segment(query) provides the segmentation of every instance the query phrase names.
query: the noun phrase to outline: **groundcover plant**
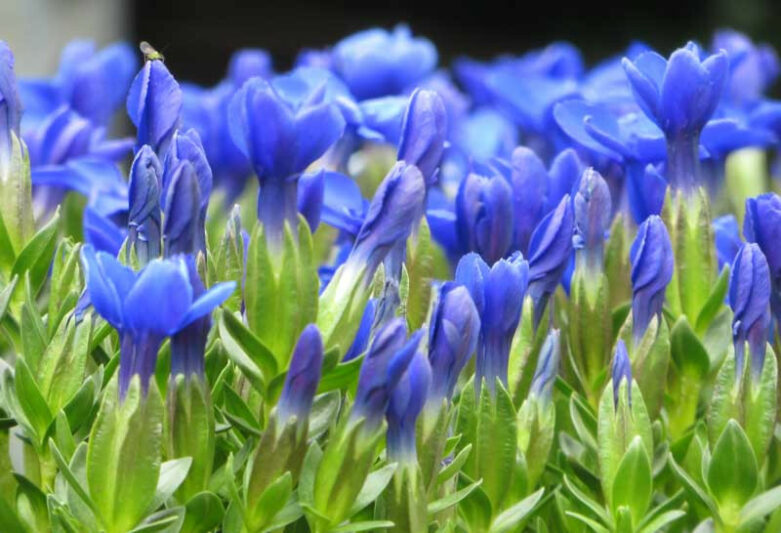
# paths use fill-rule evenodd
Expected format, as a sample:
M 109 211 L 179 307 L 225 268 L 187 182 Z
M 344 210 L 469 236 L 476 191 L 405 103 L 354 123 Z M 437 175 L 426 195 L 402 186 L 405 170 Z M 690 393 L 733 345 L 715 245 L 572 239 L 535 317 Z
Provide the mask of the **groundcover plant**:
M 775 51 L 731 30 L 717 32 L 709 48 L 690 42 L 665 57 L 641 44 L 588 68 L 574 46 L 564 43 L 487 62 L 461 58 L 445 69 L 432 42 L 403 27 L 358 32 L 324 50 L 304 50 L 291 71 L 279 73 L 263 49 L 238 50 L 230 59 L 225 79 L 210 89 L 178 81 L 153 46 L 117 44 L 101 49 L 81 40 L 65 47 L 58 72 L 49 79 L 17 79 L 11 49 L 0 47 L 0 532 L 466 532 L 777 533 L 781 530 L 781 428 L 777 416 L 781 307 L 781 198 L 772 192 L 781 130 L 781 104 L 764 95 L 781 71 Z M 126 113 L 136 138 L 110 136 Z

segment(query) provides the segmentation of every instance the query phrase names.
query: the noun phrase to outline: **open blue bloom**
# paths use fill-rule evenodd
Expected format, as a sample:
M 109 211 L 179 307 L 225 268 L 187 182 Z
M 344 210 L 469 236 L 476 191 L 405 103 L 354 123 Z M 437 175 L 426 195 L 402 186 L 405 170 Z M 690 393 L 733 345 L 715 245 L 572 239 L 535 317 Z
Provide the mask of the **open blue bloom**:
M 574 197 L 574 207 L 575 229 L 574 245 L 575 249 L 580 251 L 579 256 L 585 257 L 585 265 L 600 271 L 602 267 L 603 254 L 602 253 L 605 236 L 609 228 L 611 217 L 611 195 L 607 184 L 600 174 L 590 167 L 584 173 L 578 190 Z
M 22 99 L 25 103 L 25 128 L 34 128 L 47 116 L 62 106 L 68 107 L 97 126 L 107 126 L 114 113 L 124 101 L 133 76 L 139 66 L 136 55 L 131 46 L 126 43 L 115 43 L 97 51 L 94 41 L 76 40 L 68 44 L 62 51 L 58 74 L 50 79 L 37 79 L 21 80 L 20 88 Z
M 332 54 L 332 68 L 345 82 L 352 93 L 360 100 L 398 94 L 412 87 L 433 71 L 438 59 L 436 48 L 429 40 L 422 38 L 413 38 L 408 27 L 400 24 L 391 32 L 378 28 L 362 31 L 343 39 L 334 46 Z
M 500 259 L 491 268 L 474 252 L 462 257 L 456 271 L 455 280 L 465 286 L 469 291 L 480 315 L 481 325 L 477 353 L 475 377 L 475 386 L 478 393 L 484 380 L 493 394 L 497 378 L 507 386 L 509 353 L 512 339 L 521 317 L 523 302 L 529 279 L 529 266 L 518 252 L 508 259 Z
M 359 103 L 359 108 L 361 116 L 361 122 L 356 132 L 360 137 L 368 141 L 398 145 L 401 135 L 404 118 L 410 100 L 406 95 L 402 96 L 394 95 L 365 100 Z
M 82 220 L 84 237 L 84 242 L 90 245 L 97 251 L 102 251 L 116 257 L 122 246 L 126 236 L 124 231 L 108 217 L 101 214 L 90 206 L 86 206 L 84 212 Z
M 13 54 L 5 42 L 0 41 L 0 178 L 5 179 L 9 170 L 12 146 L 12 134 L 20 139 L 20 123 L 22 111 L 22 106 L 19 98 L 14 69 L 14 59 Z
M 342 115 L 334 104 L 323 102 L 324 91 L 320 90 L 297 108 L 292 106 L 280 96 L 274 88 L 261 78 L 252 78 L 234 96 L 230 105 L 230 129 L 234 142 L 251 161 L 260 182 L 258 206 L 258 215 L 274 241 L 280 242 L 285 221 L 295 227 L 297 219 L 297 178 L 308 166 L 323 155 L 342 135 L 346 124 Z
M 764 44 L 756 45 L 746 36 L 737 31 L 727 29 L 717 31 L 714 36 L 712 44 L 712 50 L 724 50 L 729 58 L 729 76 L 725 85 L 723 99 L 730 104 L 740 108 L 749 107 L 761 100 L 765 92 L 777 78 L 781 72 L 778 56 L 770 45 Z
M 627 403 L 631 406 L 632 371 L 630 359 L 624 341 L 620 338 L 616 344 L 612 365 L 611 372 L 613 391 L 614 406 L 617 407 L 619 402 L 619 396 L 621 383 L 625 380 L 627 388 Z
M 337 172 L 325 171 L 323 175 L 324 186 L 321 219 L 324 223 L 336 228 L 353 238 L 358 234 L 368 211 L 369 201 L 364 198 L 356 182 L 351 177 Z
M 219 283 L 195 299 L 186 261 L 181 257 L 164 260 L 160 259 L 153 260 L 139 272 L 135 272 L 106 253 L 96 251 L 88 245 L 82 249 L 81 258 L 85 274 L 87 292 L 96 311 L 119 332 L 121 341 L 119 384 L 120 397 L 124 397 L 132 376 L 138 374 L 145 391 L 154 372 L 157 353 L 163 339 L 176 333 L 196 320 L 206 315 L 228 298 L 235 288 L 235 282 Z
M 746 205 L 743 232 L 745 239 L 749 242 L 754 242 L 758 244 L 766 259 L 770 270 L 772 288 L 771 307 L 774 316 L 777 322 L 781 319 L 781 249 L 778 245 L 781 240 L 781 197 L 773 193 L 767 193 L 746 200 Z
M 309 324 L 303 330 L 294 348 L 281 395 L 277 407 L 277 415 L 282 423 L 295 416 L 299 424 L 305 422 L 309 414 L 316 391 L 321 377 L 323 356 L 323 345 L 321 336 L 315 324 Z
M 416 448 L 415 429 L 416 421 L 424 405 L 432 379 L 432 369 L 427 358 L 422 352 L 418 351 L 414 355 L 402 377 L 392 391 L 386 412 L 386 417 L 388 425 L 386 442 L 389 460 L 416 464 Z
M 653 52 L 645 52 L 632 61 L 625 59 L 623 65 L 639 107 L 664 131 L 667 142 L 667 177 L 675 187 L 688 191 L 699 185 L 699 137 L 702 130 L 715 111 L 721 97 L 728 70 L 727 55 L 723 50 L 701 61 L 699 48 L 692 42 L 685 47 L 677 50 L 667 60 Z
M 161 60 L 154 59 L 146 62 L 134 79 L 127 97 L 127 111 L 130 118 L 137 129 L 137 148 L 148 144 L 162 158 L 167 151 L 168 146 L 180 122 L 180 112 L 182 104 L 182 93 L 179 85 Z
M 638 232 L 630 251 L 631 269 L 633 330 L 635 338 L 640 340 L 653 316 L 661 317 L 662 308 L 664 301 L 666 288 L 672 278 L 674 265 L 673 251 L 668 232 L 661 218 L 654 214 L 639 226 Z
M 478 311 L 467 288 L 454 282 L 446 282 L 439 288 L 439 298 L 432 314 L 429 327 L 428 356 L 432 369 L 433 378 L 429 392 L 429 400 L 435 407 L 439 407 L 444 399 L 449 400 L 452 396 L 460 373 L 476 350 L 481 323 Z
M 363 361 L 360 371 L 355 399 L 350 417 L 355 420 L 362 417 L 366 420 L 364 430 L 373 431 L 382 421 L 393 391 L 415 355 L 423 332 L 418 330 L 407 340 L 406 324 L 403 318 L 395 318 L 384 324 L 377 332 Z
M 529 247 L 529 293 L 534 305 L 534 322 L 535 328 L 539 325 L 549 298 L 555 290 L 569 261 L 573 250 L 574 216 L 572 204 L 569 195 L 565 195 L 554 210 L 544 217 L 535 229 L 532 235 Z
M 266 50 L 255 48 L 246 48 L 238 50 L 232 54 L 229 62 L 228 71 L 228 77 L 235 87 L 241 87 L 249 78 L 258 77 L 269 79 L 273 74 L 273 68 L 271 55 Z
M 161 255 L 161 239 L 162 235 L 161 218 L 160 189 L 163 171 L 162 166 L 157 156 L 150 146 L 144 145 L 137 153 L 131 167 L 129 183 L 129 205 L 128 218 L 129 240 L 128 253 L 131 245 L 135 247 L 138 257 L 142 264 Z
M 417 167 L 398 161 L 378 188 L 369 206 L 368 211 L 355 240 L 348 262 L 355 271 L 366 268 L 367 279 L 370 280 L 379 265 L 394 245 L 407 239 L 415 222 L 422 212 L 425 193 L 425 182 Z
M 398 148 L 398 159 L 417 166 L 429 186 L 436 180 L 436 172 L 443 154 L 447 129 L 447 116 L 444 103 L 438 94 L 432 91 L 420 89 L 416 89 L 411 95 L 403 121 L 401 136 Z
M 459 188 L 456 200 L 456 229 L 462 251 L 476 251 L 490 264 L 505 256 L 510 249 L 513 237 L 513 192 L 507 180 L 502 175 L 480 175 L 473 172 L 466 177 Z
M 748 340 L 751 357 L 751 370 L 754 377 L 761 375 L 764 362 L 770 317 L 769 308 L 771 290 L 770 273 L 767 261 L 759 246 L 755 243 L 746 243 L 741 247 L 732 264 L 729 288 L 729 304 L 733 311 L 732 328 L 736 362 L 736 380 L 742 376 L 744 365 L 744 345 Z
M 199 182 L 194 166 L 187 159 L 178 162 L 171 172 L 170 182 L 165 196 L 163 238 L 166 258 L 176 254 L 194 254 L 199 250 L 198 246 L 204 237 L 198 235 L 203 231 L 201 222 L 200 209 L 202 203 Z
M 297 193 L 297 207 L 298 211 L 304 218 L 313 234 L 319 225 L 321 217 L 322 210 L 325 191 L 325 177 L 326 171 L 322 169 L 315 172 L 302 175 L 299 181 L 299 185 Z
M 731 265 L 736 255 L 742 244 L 740 234 L 740 230 L 736 218 L 732 215 L 724 215 L 715 219 L 712 224 L 714 233 L 714 237 L 719 271 L 726 265 Z
M 186 325 L 171 335 L 170 343 L 171 357 L 171 376 L 182 375 L 188 380 L 194 378 L 204 380 L 204 366 L 205 348 L 209 331 L 212 325 L 211 316 L 207 313 Z M 192 298 L 195 302 L 206 293 L 206 289 L 197 271 L 195 257 L 191 255 L 178 256 L 186 265 L 188 278 L 192 291 Z
M 560 331 L 557 329 L 552 329 L 549 333 L 540 351 L 537 366 L 531 384 L 530 393 L 548 403 L 551 401 L 552 391 L 556 376 L 558 375 L 558 370 L 560 358 Z
M 518 144 L 518 131 L 514 124 L 507 119 L 503 114 L 493 108 L 483 107 L 475 110 L 460 120 L 454 122 L 451 138 L 452 143 L 475 161 L 486 163 L 495 157 L 508 157 Z

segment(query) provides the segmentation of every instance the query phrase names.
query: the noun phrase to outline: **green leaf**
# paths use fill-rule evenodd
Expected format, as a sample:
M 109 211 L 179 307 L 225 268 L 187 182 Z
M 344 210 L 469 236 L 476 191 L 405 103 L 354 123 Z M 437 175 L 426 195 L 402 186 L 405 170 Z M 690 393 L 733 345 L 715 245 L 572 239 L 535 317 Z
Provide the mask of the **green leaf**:
M 615 516 L 619 507 L 625 506 L 630 509 L 633 524 L 639 524 L 650 504 L 652 492 L 652 481 L 650 460 L 640 437 L 636 436 L 623 457 L 617 469 L 612 488 L 612 494 L 611 505 Z
M 49 446 L 58 468 L 68 484 L 73 491 L 90 510 L 97 515 L 97 510 L 91 498 L 85 489 L 79 481 L 69 465 L 57 447 L 53 440 L 49 440 Z M 74 459 L 76 454 L 74 452 Z
M 745 525 L 761 518 L 781 508 L 781 486 L 777 486 L 753 498 L 744 505 L 740 512 L 740 524 Z
M 12 269 L 12 274 L 23 278 L 25 274 L 29 276 L 32 288 L 35 294 L 39 291 L 46 278 L 56 246 L 59 217 L 59 208 L 48 222 L 33 237 L 19 254 Z
M 334 390 L 344 390 L 356 383 L 364 357 L 362 355 L 349 361 L 338 364 L 328 371 L 323 375 L 318 388 L 318 393 L 322 393 Z
M 607 528 L 590 518 L 579 513 L 574 512 L 570 511 L 565 511 L 566 516 L 573 518 L 581 522 L 589 527 L 595 533 L 611 533 Z
M 337 391 L 332 391 L 322 394 L 315 397 L 312 406 L 309 417 L 308 438 L 315 439 L 329 429 L 338 412 L 341 401 L 341 394 Z
M 728 289 L 730 269 L 729 265 L 725 265 L 720 274 L 697 318 L 695 324 L 695 329 L 698 334 L 703 335 L 712 321 L 724 305 L 725 297 Z
M 670 333 L 671 349 L 671 356 L 677 367 L 684 372 L 690 372 L 694 376 L 702 379 L 708 374 L 710 367 L 710 359 L 706 350 L 691 328 L 685 316 L 680 316 L 674 325 Z
M 348 512 L 348 516 L 352 516 L 371 503 L 374 502 L 385 489 L 392 478 L 397 466 L 396 462 L 384 466 L 370 473 L 367 477 L 353 504 Z
M 184 523 L 182 527 L 182 533 L 206 533 L 213 530 L 219 525 L 223 518 L 224 514 L 224 509 L 221 499 L 214 493 L 207 491 L 203 491 L 192 497 L 186 504 L 186 511 Z
M 330 530 L 330 533 L 346 533 L 366 531 L 375 531 L 395 526 L 393 522 L 385 520 L 376 520 L 374 521 L 367 521 L 350 523 Z
M 23 359 L 19 359 L 16 365 L 14 377 L 14 384 L 19 404 L 36 437 L 41 444 L 53 419 L 53 415 L 34 380 L 30 371 L 27 365 Z
M 491 525 L 490 533 L 503 533 L 516 530 L 523 521 L 530 517 L 536 506 L 542 497 L 545 489 L 541 489 L 520 501 L 498 515 Z
M 192 464 L 192 457 L 184 457 L 165 461 L 160 466 L 160 470 L 154 499 L 148 508 L 148 512 L 153 512 L 166 502 L 167 502 L 186 478 Z
M 565 488 L 569 491 L 576 501 L 584 506 L 588 509 L 604 523 L 607 524 L 611 522 L 610 518 L 602 505 L 598 503 L 579 488 L 565 475 L 563 481 Z
M 713 516 L 718 516 L 718 510 L 715 503 L 705 491 L 689 475 L 675 460 L 671 452 L 668 456 L 668 463 L 671 467 L 674 474 L 683 487 L 686 492 L 694 502 L 707 508 Z
M 16 286 L 20 277 L 14 276 L 7 285 L 0 290 L 0 321 L 1 323 L 8 308 L 9 303 L 14 292 Z M 0 252 L 0 256 L 2 256 L 4 252 Z M 0 250 L 3 250 L 2 246 L 0 246 Z
M 471 493 L 482 484 L 482 480 L 479 480 L 456 491 L 430 503 L 427 506 L 427 514 L 431 516 L 447 509 L 457 504 Z
M 283 509 L 291 494 L 293 489 L 292 473 L 288 471 L 281 476 L 269 484 L 258 499 L 256 505 L 252 508 L 248 507 L 246 511 L 248 520 L 253 530 L 260 529 L 271 522 L 277 514 Z
M 663 528 L 675 521 L 687 515 L 683 510 L 670 510 L 659 515 L 642 527 L 637 533 L 656 533 L 663 530 Z
M 755 457 L 749 441 L 742 429 L 736 421 L 730 420 L 716 443 L 707 472 L 707 483 L 711 493 L 719 504 L 719 508 L 731 508 L 740 509 L 751 497 L 756 489 L 758 481 L 758 469 Z
M 273 355 L 267 347 L 231 312 L 223 311 L 219 322 L 220 336 L 229 355 L 240 368 L 248 373 L 247 378 L 266 383 L 278 374 L 277 363 Z M 260 376 L 252 369 L 252 365 L 260 371 Z M 249 359 L 253 365 L 247 363 L 246 359 Z
M 16 257 L 11 239 L 8 233 L 6 225 L 1 214 L 0 215 L 0 271 L 4 274 L 10 272 Z
M 131 530 L 130 533 L 175 533 L 179 532 L 185 517 L 185 507 L 179 506 L 160 511 L 147 517 L 139 526 Z
M 462 449 L 461 449 L 454 459 L 437 473 L 437 484 L 442 484 L 459 472 L 468 459 L 472 449 L 472 444 L 469 444 Z
M 497 378 L 495 393 L 495 398 L 492 397 L 485 383 L 482 388 L 478 416 L 476 454 L 479 475 L 483 480 L 482 488 L 491 500 L 492 507 L 496 509 L 501 508 L 502 503 L 512 484 L 513 469 L 507 466 L 515 463 L 517 451 L 517 432 L 516 411 L 509 394 Z

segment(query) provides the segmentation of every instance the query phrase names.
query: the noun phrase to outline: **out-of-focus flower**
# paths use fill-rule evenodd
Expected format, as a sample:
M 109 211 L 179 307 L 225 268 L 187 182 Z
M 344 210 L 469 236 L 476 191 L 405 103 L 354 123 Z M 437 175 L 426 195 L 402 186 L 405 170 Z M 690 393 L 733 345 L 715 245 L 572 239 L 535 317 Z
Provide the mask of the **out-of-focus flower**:
M 721 270 L 725 264 L 730 266 L 741 246 L 740 230 L 736 218 L 732 215 L 724 215 L 715 219 L 713 223 L 713 227 L 715 242 L 718 265 L 718 269 Z

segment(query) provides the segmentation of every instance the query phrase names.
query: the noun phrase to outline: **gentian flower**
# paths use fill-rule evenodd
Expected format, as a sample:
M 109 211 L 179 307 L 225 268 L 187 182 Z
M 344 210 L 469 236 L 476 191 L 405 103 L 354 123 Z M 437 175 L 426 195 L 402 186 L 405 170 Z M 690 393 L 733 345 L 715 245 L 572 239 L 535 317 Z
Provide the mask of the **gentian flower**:
M 128 254 L 131 246 L 135 247 L 138 257 L 142 264 L 161 255 L 161 243 L 162 231 L 161 224 L 160 185 L 162 181 L 163 168 L 157 156 L 150 146 L 144 145 L 137 153 L 131 167 L 129 183 L 129 200 L 128 223 L 129 233 Z
M 170 345 L 171 355 L 171 376 L 184 375 L 186 380 L 193 378 L 204 380 L 204 363 L 205 349 L 208 333 L 211 327 L 211 317 L 209 312 L 178 329 L 171 337 Z M 206 289 L 198 274 L 194 255 L 180 255 L 179 259 L 184 262 L 186 266 L 188 279 L 192 292 L 192 300 L 196 301 L 205 295 Z M 227 294 L 228 297 L 234 291 L 230 290 Z M 234 282 L 229 282 L 234 286 Z
M 781 197 L 773 193 L 767 193 L 746 200 L 746 205 L 743 232 L 745 239 L 749 242 L 756 242 L 765 256 L 769 266 L 772 286 L 771 305 L 772 312 L 777 322 L 781 319 L 781 249 L 778 245 L 781 240 Z
M 273 74 L 272 57 L 266 50 L 255 48 L 246 48 L 238 50 L 232 54 L 229 62 L 228 71 L 228 77 L 236 88 L 241 87 L 249 78 L 258 77 L 269 79 Z
M 732 328 L 736 362 L 736 380 L 740 379 L 743 373 L 745 344 L 748 340 L 751 357 L 751 374 L 755 379 L 761 374 L 764 362 L 770 317 L 769 310 L 771 287 L 768 263 L 764 255 L 756 243 L 746 243 L 741 247 L 732 264 L 729 288 L 729 304 L 733 311 Z
M 637 102 L 646 115 L 662 129 L 667 141 L 667 172 L 670 182 L 687 193 L 699 185 L 699 141 L 700 133 L 717 108 L 727 75 L 728 63 L 726 52 L 721 51 L 701 61 L 699 48 L 692 42 L 685 47 L 677 50 L 667 60 L 653 52 L 645 52 L 632 61 L 625 59 L 623 65 Z
M 278 417 L 283 424 L 292 417 L 296 417 L 298 424 L 304 423 L 308 417 L 321 376 L 323 356 L 323 343 L 318 329 L 313 323 L 305 327 L 300 335 L 293 352 L 283 388 L 276 408 Z
M 97 126 L 107 126 L 112 116 L 125 98 L 138 63 L 135 53 L 127 43 L 114 43 L 98 51 L 93 41 L 76 40 L 69 43 L 62 51 L 58 74 L 51 79 L 38 79 L 20 80 L 20 90 L 25 106 L 24 130 L 35 129 L 44 119 L 58 108 L 67 107 Z
M 573 249 L 574 215 L 572 204 L 569 195 L 565 195 L 554 210 L 549 213 L 537 226 L 532 235 L 529 247 L 529 293 L 534 305 L 534 324 L 535 328 L 539 325 L 548 300 L 555 290 L 569 261 Z
M 742 244 L 740 234 L 740 230 L 736 218 L 732 215 L 724 215 L 715 219 L 712 224 L 714 233 L 715 244 L 719 271 L 721 271 L 724 265 L 731 265 L 736 255 Z
M 661 218 L 653 215 L 640 225 L 638 232 L 630 251 L 632 288 L 633 292 L 632 301 L 633 330 L 635 339 L 639 340 L 643 335 L 653 316 L 661 317 L 662 308 L 664 301 L 666 288 L 672 278 L 674 265 L 673 252 L 668 232 Z
M 195 299 L 185 258 L 179 257 L 165 260 L 159 259 L 153 260 L 139 272 L 135 272 L 104 252 L 97 252 L 89 245 L 82 248 L 81 257 L 86 279 L 86 288 L 95 310 L 119 332 L 121 341 L 119 380 L 119 397 L 124 398 L 132 376 L 138 374 L 145 391 L 154 372 L 157 353 L 164 338 L 173 335 L 198 319 L 206 315 L 228 298 L 235 288 L 234 282 L 218 284 Z
M 350 416 L 354 420 L 365 418 L 364 431 L 370 432 L 377 428 L 382 421 L 393 391 L 415 355 L 423 332 L 417 330 L 408 341 L 405 322 L 403 318 L 396 318 L 389 321 L 378 330 L 364 359 L 360 371 L 355 399 Z
M 177 82 L 168 70 L 161 59 L 148 59 L 133 81 L 127 96 L 127 111 L 130 118 L 137 129 L 137 149 L 144 145 L 150 145 L 159 157 L 164 157 L 174 133 L 179 126 L 182 103 L 182 92 Z
M 713 39 L 712 50 L 724 50 L 729 58 L 729 75 L 725 85 L 723 97 L 726 102 L 738 108 L 744 108 L 752 106 L 761 100 L 765 92 L 777 78 L 781 72 L 778 56 L 771 46 L 766 44 L 756 45 L 746 36 L 734 30 L 724 29 L 716 32 Z
M 433 71 L 438 60 L 436 48 L 429 40 L 422 38 L 413 38 L 408 27 L 399 24 L 392 32 L 379 28 L 362 31 L 343 39 L 334 46 L 332 54 L 332 68 L 345 82 L 352 93 L 360 100 L 397 94 L 412 87 Z
M 343 358 L 344 362 L 354 359 L 362 354 L 368 346 L 375 318 L 376 302 L 374 299 L 370 299 L 365 306 L 358 330 L 352 343 L 349 349 L 345 354 Z
M 475 388 L 478 394 L 484 379 L 492 394 L 495 392 L 495 384 L 497 377 L 506 387 L 508 376 L 508 367 L 509 353 L 512 339 L 521 317 L 523 302 L 529 279 L 529 266 L 518 252 L 508 259 L 500 259 L 490 268 L 476 253 L 469 253 L 460 260 L 456 271 L 455 280 L 467 288 L 480 315 L 481 326 L 477 351 L 475 378 Z
M 463 152 L 476 161 L 486 163 L 495 157 L 508 157 L 518 144 L 518 132 L 516 126 L 506 118 L 507 117 L 493 108 L 483 107 L 475 110 L 468 115 L 455 122 L 452 128 L 451 142 Z
M 578 190 L 574 197 L 574 209 L 575 227 L 574 248 L 579 251 L 578 256 L 585 259 L 585 266 L 598 272 L 602 269 L 603 256 L 602 252 L 606 233 L 609 229 L 611 217 L 611 195 L 607 184 L 600 174 L 590 167 L 584 173 Z
M 524 253 L 528 253 L 528 247 L 532 232 L 547 211 L 547 196 L 549 184 L 549 176 L 542 162 L 535 152 L 528 148 L 520 146 L 512 152 L 511 165 L 507 176 L 512 186 L 513 212 L 513 232 L 512 247 Z
M 432 369 L 427 358 L 422 352 L 418 351 L 414 355 L 402 377 L 392 391 L 386 412 L 386 417 L 388 425 L 386 442 L 388 455 L 390 460 L 416 464 L 416 452 L 415 423 L 424 405 L 432 379 Z
M 428 90 L 416 89 L 411 95 L 403 121 L 401 136 L 398 148 L 398 160 L 417 166 L 429 186 L 436 180 L 436 172 L 443 154 L 447 129 L 447 116 L 444 103 L 437 93 Z
M 109 253 L 109 255 L 116 257 L 120 250 L 125 240 L 125 232 L 107 217 L 101 214 L 89 205 L 84 208 L 83 221 L 84 242 L 90 245 L 98 251 L 103 251 Z
M 531 384 L 530 393 L 547 402 L 551 400 L 553 385 L 558 374 L 558 370 L 560 358 L 560 331 L 557 329 L 552 329 L 549 333 L 540 351 L 537 366 Z
M 186 161 L 179 161 L 171 172 L 170 182 L 165 196 L 163 238 L 166 258 L 178 254 L 196 254 L 199 240 L 200 220 L 201 193 L 196 172 L 192 164 Z
M 0 179 L 6 181 L 11 164 L 11 154 L 13 146 L 13 136 L 20 140 L 20 123 L 22 112 L 22 106 L 19 96 L 14 71 L 14 58 L 12 52 L 5 42 L 0 41 Z
M 234 142 L 251 161 L 260 182 L 258 205 L 258 215 L 273 243 L 281 244 L 285 221 L 295 228 L 297 218 L 297 182 L 299 175 L 341 137 L 346 123 L 335 105 L 321 101 L 324 93 L 320 92 L 296 109 L 280 97 L 276 90 L 261 78 L 252 78 L 234 96 L 230 105 L 230 129 Z
M 490 264 L 505 256 L 510 249 L 513 236 L 513 198 L 511 186 L 502 175 L 481 175 L 472 171 L 461 184 L 456 199 L 456 231 L 463 251 L 476 251 Z
M 476 350 L 481 325 L 479 313 L 467 288 L 454 282 L 446 282 L 439 288 L 439 298 L 433 311 L 429 326 L 428 355 L 433 377 L 427 400 L 436 408 L 440 407 L 443 400 L 451 398 L 460 373 Z
M 631 364 L 624 340 L 619 339 L 616 344 L 612 365 L 611 372 L 613 391 L 614 406 L 617 407 L 619 403 L 619 396 L 621 383 L 625 380 L 627 387 L 627 403 L 631 406 L 632 372 Z
M 323 169 L 312 173 L 304 174 L 299 180 L 299 187 L 297 193 L 297 210 L 304 218 L 313 234 L 319 225 L 321 217 L 325 191 L 325 177 L 326 171 Z

